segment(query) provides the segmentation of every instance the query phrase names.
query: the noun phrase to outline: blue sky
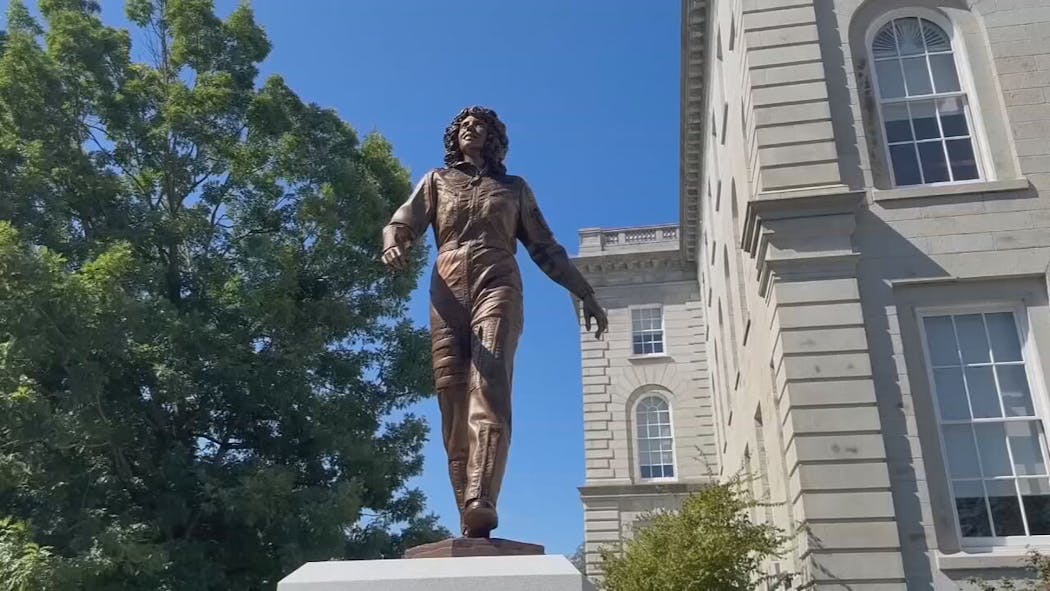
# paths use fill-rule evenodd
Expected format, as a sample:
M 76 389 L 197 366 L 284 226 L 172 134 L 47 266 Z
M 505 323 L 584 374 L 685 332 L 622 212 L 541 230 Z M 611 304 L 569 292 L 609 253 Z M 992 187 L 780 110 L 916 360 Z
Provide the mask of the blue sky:
M 257 0 L 253 6 L 274 47 L 261 74 L 279 73 L 303 99 L 333 108 L 362 134 L 377 129 L 393 143 L 397 155 L 416 178 L 442 162 L 442 130 L 461 107 L 476 103 L 494 108 L 507 125 L 510 138 L 508 172 L 526 177 L 558 239 L 574 254 L 580 227 L 638 225 L 678 220 L 679 1 L 595 0 L 464 1 L 404 0 Z M 548 553 L 572 553 L 583 536 L 582 509 L 577 490 L 584 477 L 579 337 L 568 294 L 548 279 L 519 251 L 525 286 L 525 326 L 515 366 L 514 431 L 510 461 L 500 500 L 501 525 L 494 535 L 547 545 Z M 447 479 L 436 400 L 430 399 L 417 408 L 433 425 L 423 474 L 414 484 L 427 492 L 430 506 L 452 531 L 458 528 L 455 506 Z M 101 0 L 105 22 L 124 27 L 122 0 Z M 418 324 L 427 324 L 426 288 L 415 291 L 411 315 Z M 219 11 L 226 14 L 235 2 L 219 0 Z M 429 268 L 419 284 L 427 285 Z

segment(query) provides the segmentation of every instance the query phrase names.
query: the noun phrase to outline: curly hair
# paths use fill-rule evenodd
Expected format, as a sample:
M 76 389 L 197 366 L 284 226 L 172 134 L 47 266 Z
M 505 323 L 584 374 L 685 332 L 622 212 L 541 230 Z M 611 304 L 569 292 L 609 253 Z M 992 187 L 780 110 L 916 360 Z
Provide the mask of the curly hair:
M 494 110 L 479 106 L 470 106 L 460 111 L 445 130 L 444 137 L 445 156 L 444 161 L 446 166 L 451 166 L 464 159 L 459 147 L 458 134 L 461 123 L 469 116 L 481 119 L 488 125 L 488 131 L 482 153 L 484 157 L 489 170 L 499 175 L 506 175 L 506 168 L 503 161 L 506 156 L 509 145 L 509 141 L 505 127 Z

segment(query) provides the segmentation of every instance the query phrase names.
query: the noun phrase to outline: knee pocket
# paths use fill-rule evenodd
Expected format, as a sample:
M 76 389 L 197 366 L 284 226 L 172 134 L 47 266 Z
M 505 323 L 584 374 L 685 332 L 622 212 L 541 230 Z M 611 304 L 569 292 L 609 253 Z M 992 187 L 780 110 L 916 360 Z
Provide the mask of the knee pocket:
M 495 360 L 502 360 L 506 349 L 506 341 L 510 335 L 511 326 L 509 322 L 502 318 L 495 317 L 483 319 L 474 323 L 473 328 L 474 337 L 482 350 L 480 354 L 490 356 Z

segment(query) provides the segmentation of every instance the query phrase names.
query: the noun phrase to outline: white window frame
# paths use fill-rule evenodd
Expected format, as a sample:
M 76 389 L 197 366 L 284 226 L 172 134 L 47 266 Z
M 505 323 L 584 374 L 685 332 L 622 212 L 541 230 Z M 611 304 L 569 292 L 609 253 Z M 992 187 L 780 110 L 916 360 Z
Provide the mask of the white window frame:
M 970 65 L 970 61 L 961 32 L 953 21 L 938 12 L 918 7 L 909 7 L 890 11 L 873 21 L 866 33 L 864 50 L 867 57 L 870 77 L 872 81 L 871 91 L 878 118 L 876 140 L 882 144 L 882 153 L 890 180 L 894 188 L 932 187 L 987 182 L 996 180 L 992 157 L 987 144 L 984 123 Z M 873 49 L 873 42 L 876 35 L 884 26 L 894 20 L 909 17 L 915 17 L 928 20 L 941 27 L 949 37 L 961 90 L 954 94 L 965 98 L 971 142 L 977 168 L 977 178 L 973 179 L 904 185 L 898 184 L 890 153 L 878 77 Z M 954 96 L 953 93 L 940 93 L 929 96 Z
M 1021 349 L 1022 360 L 1033 404 L 1034 413 L 1043 427 L 1044 459 L 1050 468 L 1050 400 L 1032 333 L 1028 321 L 1027 308 L 1022 304 L 1001 302 L 941 307 L 923 307 L 915 311 L 922 349 L 925 374 L 935 416 L 938 443 L 944 468 L 943 474 L 948 492 L 954 532 L 961 548 L 968 552 L 989 552 L 997 549 L 1038 548 L 1050 548 L 1050 534 L 1023 536 L 963 537 L 949 467 L 946 444 L 942 430 L 942 419 L 935 385 L 932 360 L 924 321 L 926 317 L 934 316 L 1001 313 L 1008 312 L 1013 315 Z M 1027 519 L 1021 504 L 1022 519 Z
M 648 358 L 665 357 L 669 355 L 665 308 L 662 304 L 648 304 L 644 305 L 628 306 L 628 344 L 631 358 Z M 647 310 L 656 309 L 660 311 L 660 324 L 662 352 L 644 353 L 635 353 L 634 348 L 634 315 L 635 311 Z
M 634 451 L 634 473 L 638 482 L 650 483 L 667 482 L 675 482 L 679 480 L 679 467 L 677 463 L 674 406 L 669 396 L 664 391 L 653 389 L 646 389 L 639 394 L 631 407 L 631 434 Z M 670 428 L 670 433 L 672 466 L 674 475 L 670 477 L 644 478 L 641 473 L 642 462 L 639 444 L 640 438 L 638 434 L 638 408 L 643 401 L 650 398 L 659 398 L 667 405 Z

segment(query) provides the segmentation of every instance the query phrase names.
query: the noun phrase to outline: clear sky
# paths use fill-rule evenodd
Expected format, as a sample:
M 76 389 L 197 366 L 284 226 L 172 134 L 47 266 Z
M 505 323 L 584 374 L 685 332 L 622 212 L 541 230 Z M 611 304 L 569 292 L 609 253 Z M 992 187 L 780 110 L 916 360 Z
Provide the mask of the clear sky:
M 303 99 L 335 109 L 362 134 L 377 129 L 393 143 L 397 155 L 417 179 L 427 170 L 442 164 L 442 130 L 461 107 L 476 103 L 494 108 L 507 125 L 510 138 L 508 171 L 527 178 L 550 225 L 571 254 L 578 250 L 577 229 L 672 222 L 678 219 L 678 157 L 680 9 L 679 0 L 459 0 L 255 0 L 256 20 L 266 29 L 274 48 L 261 74 L 280 73 Z M 494 535 L 547 545 L 547 552 L 571 554 L 583 536 L 582 508 L 577 489 L 584 477 L 579 338 L 569 296 L 540 272 L 520 248 L 519 255 L 525 286 L 525 326 L 515 366 L 514 431 L 510 461 L 500 500 L 501 525 Z M 417 409 L 433 426 L 423 475 L 414 483 L 427 493 L 430 506 L 454 532 L 458 521 L 445 466 L 436 400 L 430 398 Z M 427 269 L 413 298 L 410 311 L 417 324 L 427 324 Z M 122 0 L 101 0 L 106 23 L 126 27 Z M 236 3 L 219 0 L 219 11 L 225 15 Z

